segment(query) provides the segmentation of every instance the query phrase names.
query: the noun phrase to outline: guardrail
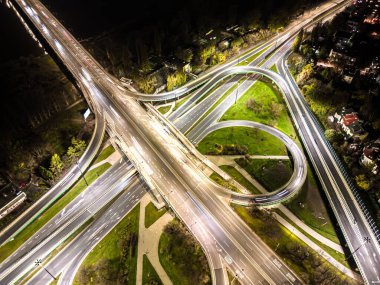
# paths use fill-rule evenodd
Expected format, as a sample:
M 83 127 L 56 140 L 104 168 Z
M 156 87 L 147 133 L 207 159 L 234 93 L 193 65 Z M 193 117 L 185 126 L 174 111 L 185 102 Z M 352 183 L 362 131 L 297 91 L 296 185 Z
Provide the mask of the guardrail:
M 313 121 L 323 141 L 330 151 L 338 165 L 340 170 L 344 177 L 350 189 L 361 209 L 372 231 L 376 238 L 378 243 L 380 244 L 380 232 L 375 222 L 361 198 L 360 194 L 358 190 L 354 184 L 351 178 L 345 165 L 344 165 L 329 141 L 326 138 L 324 134 L 324 130 L 319 122 L 315 116 L 308 107 L 304 109 L 306 109 L 310 117 Z M 308 106 L 306 101 L 303 96 L 299 96 L 299 98 L 305 106 Z M 293 86 L 295 83 L 288 69 L 285 70 L 293 82 L 292 81 Z M 289 53 L 283 58 L 287 58 Z M 295 85 L 297 88 L 299 87 Z

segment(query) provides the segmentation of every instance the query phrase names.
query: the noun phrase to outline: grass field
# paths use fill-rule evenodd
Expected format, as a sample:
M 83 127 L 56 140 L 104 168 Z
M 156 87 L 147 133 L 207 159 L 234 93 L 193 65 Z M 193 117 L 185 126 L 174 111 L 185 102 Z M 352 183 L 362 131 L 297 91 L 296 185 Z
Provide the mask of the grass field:
M 213 132 L 207 136 L 199 143 L 197 147 L 199 151 L 203 154 L 213 154 L 215 150 L 215 144 L 217 143 L 222 145 L 229 144 L 243 145 L 248 147 L 248 154 L 257 155 L 286 155 L 287 151 L 285 146 L 282 141 L 271 135 L 263 131 L 255 129 L 244 127 L 232 127 L 218 130 Z
M 87 187 L 84 180 L 82 178 L 78 183 L 61 198 L 40 216 L 16 236 L 15 239 L 11 241 L 0 247 L 0 263 L 11 254 L 19 247 L 25 242 L 42 227 L 52 218 L 58 213 L 69 203 L 76 197 Z M 105 163 L 85 174 L 86 180 L 89 184 L 93 183 L 97 178 L 109 168 L 112 166 L 108 163 Z
M 161 280 L 150 262 L 147 256 L 144 253 L 143 258 L 143 269 L 142 284 L 145 285 L 161 285 L 163 284 Z
M 297 275 L 302 277 L 306 284 L 359 284 L 338 271 L 319 256 L 302 241 L 295 236 L 267 213 L 256 209 L 254 210 L 240 206 L 233 206 L 235 211 L 260 238 L 282 258 L 282 259 Z
M 165 114 L 170 110 L 171 106 L 170 105 L 168 106 L 163 106 L 158 108 L 158 110 L 161 114 Z
M 223 166 L 219 166 L 222 170 L 228 174 L 237 181 L 237 182 L 243 186 L 253 194 L 261 194 L 261 192 L 244 177 L 235 167 L 228 165 L 221 165 Z
M 314 230 L 329 239 L 339 244 L 340 242 L 338 238 L 332 222 L 330 218 L 324 202 L 319 191 L 318 186 L 310 167 L 308 167 L 307 179 L 300 192 L 292 199 L 285 204 L 286 207 L 294 213 L 297 217 Z
M 211 179 L 218 184 L 227 188 L 232 191 L 236 192 L 240 192 L 239 189 L 232 185 L 226 181 L 218 174 L 214 172 L 210 175 L 210 179 Z
M 292 174 L 291 164 L 289 160 L 278 160 L 252 159 L 248 160 L 244 158 L 242 158 L 235 161 L 243 168 L 255 179 L 268 191 L 272 191 L 276 190 L 288 182 Z
M 237 103 L 230 107 L 225 114 L 221 117 L 221 121 L 232 120 L 246 120 L 253 121 L 269 125 L 277 128 L 293 138 L 296 138 L 296 134 L 291 121 L 288 115 L 287 110 L 280 93 L 272 84 L 262 81 L 258 81 L 252 85 L 250 89 L 238 99 Z M 248 99 L 254 99 L 257 104 L 260 104 L 260 110 L 256 112 L 248 108 L 247 103 Z M 283 105 L 276 120 L 271 112 L 272 104 L 274 103 Z
M 157 210 L 152 202 L 151 202 L 146 206 L 145 211 L 145 228 L 148 228 L 163 215 L 167 212 L 166 208 L 160 209 L 159 211 Z
M 199 285 L 211 285 L 211 278 L 207 260 L 200 246 L 190 233 L 187 230 L 179 221 L 175 219 L 166 226 L 160 238 L 159 247 L 159 258 L 161 264 L 167 273 L 173 284 L 190 285 L 196 284 Z
M 114 146 L 110 145 L 108 146 L 104 149 L 102 151 L 94 162 L 93 164 L 96 164 L 102 161 L 107 158 L 113 153 L 115 152 Z
M 235 66 L 240 66 L 247 65 L 253 61 L 268 49 L 271 46 L 269 46 L 265 48 L 264 49 L 257 53 L 256 53 L 245 60 L 242 61 L 238 64 Z
M 138 204 L 126 217 L 122 219 L 116 227 L 109 232 L 87 256 L 81 265 L 75 277 L 73 284 L 77 285 L 90 284 L 136 284 L 137 254 L 138 237 L 139 225 L 139 218 L 140 204 Z

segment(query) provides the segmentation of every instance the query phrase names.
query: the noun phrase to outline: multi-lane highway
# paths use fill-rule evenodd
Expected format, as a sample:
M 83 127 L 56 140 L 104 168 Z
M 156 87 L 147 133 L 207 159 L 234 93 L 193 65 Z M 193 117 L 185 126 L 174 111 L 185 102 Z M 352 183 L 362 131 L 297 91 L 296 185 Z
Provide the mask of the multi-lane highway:
M 171 204 L 179 216 L 196 236 L 204 247 L 215 241 L 223 248 L 227 247 L 229 252 L 221 250 L 221 256 L 229 255 L 230 269 L 239 272 L 245 284 L 260 282 L 267 284 L 276 284 L 287 282 L 296 284 L 301 282 L 282 261 L 274 261 L 273 252 L 261 241 L 250 230 L 230 208 L 227 204 L 218 199 L 215 193 L 215 184 L 209 180 L 197 166 L 195 159 L 183 146 L 172 133 L 168 132 L 153 115 L 147 113 L 139 103 L 127 96 L 80 45 L 51 14 L 39 1 L 31 1 L 16 0 L 12 3 L 17 3 L 19 11 L 25 14 L 31 22 L 45 38 L 73 75 L 78 80 L 78 84 L 90 94 L 90 100 L 100 113 L 104 115 L 110 135 L 119 143 L 121 148 L 134 163 L 136 167 L 143 175 L 149 185 L 153 185 L 164 197 L 171 194 L 179 197 L 175 201 L 183 201 L 180 205 L 176 203 Z M 186 215 L 190 214 L 199 226 L 193 227 Z M 199 234 L 193 231 L 199 227 Z
M 132 98 L 144 99 L 142 95 L 128 93 L 111 77 L 97 63 L 65 29 L 43 5 L 35 0 L 12 0 L 17 9 L 29 23 L 35 27 L 77 80 L 78 84 L 85 92 L 86 99 L 95 107 L 95 111 L 104 115 L 109 133 L 135 165 L 151 187 L 157 189 L 200 242 L 212 264 L 213 260 L 209 248 L 216 248 L 232 270 L 238 274 L 244 284 L 255 284 L 261 282 L 265 284 L 280 284 L 285 282 L 293 284 L 302 283 L 276 256 L 262 241 L 255 236 L 245 224 L 241 221 L 228 205 L 217 197 L 215 191 L 218 187 L 206 177 L 198 167 L 201 164 L 195 155 L 189 151 L 184 144 L 180 143 L 175 135 L 162 125 L 159 119 Z M 287 85 L 280 82 L 279 87 L 291 94 Z M 271 78 L 275 80 L 283 82 L 282 78 L 278 75 Z M 296 122 L 302 122 L 302 116 L 294 118 Z M 214 283 L 218 276 L 214 274 Z M 166 95 L 162 95 L 164 99 L 168 99 Z M 176 92 L 186 92 L 182 89 Z
M 112 230 L 114 226 L 128 214 L 139 202 L 142 197 L 147 194 L 147 190 L 144 185 L 140 182 L 139 178 L 136 176 L 131 178 L 130 185 L 109 207 L 87 228 L 79 235 L 67 246 L 54 257 L 46 266 L 46 267 L 51 274 L 57 277 L 60 273 L 60 285 L 67 285 L 71 284 L 79 267 L 83 260 L 90 252 L 96 244 Z M 44 270 L 41 270 L 26 283 L 28 284 L 49 284 L 54 278 Z
M 55 201 L 65 193 L 81 176 L 83 172 L 87 169 L 97 153 L 102 143 L 105 131 L 105 124 L 104 119 L 100 116 L 96 116 L 96 120 L 95 129 L 91 140 L 85 152 L 75 165 L 69 170 L 67 174 L 42 197 L 27 210 L 23 213 L 6 228 L 0 232 L 0 245 L 8 240 L 13 238 L 21 231 L 32 221 L 34 220 Z
M 0 265 L 0 279 L 2 284 L 7 284 L 14 280 L 18 279 L 30 270 L 37 259 L 43 259 L 55 248 L 73 233 L 77 229 L 123 190 L 130 182 L 135 172 L 131 164 L 122 161 L 113 166 L 108 170 L 97 180 L 72 201 L 59 213 L 55 216 Z

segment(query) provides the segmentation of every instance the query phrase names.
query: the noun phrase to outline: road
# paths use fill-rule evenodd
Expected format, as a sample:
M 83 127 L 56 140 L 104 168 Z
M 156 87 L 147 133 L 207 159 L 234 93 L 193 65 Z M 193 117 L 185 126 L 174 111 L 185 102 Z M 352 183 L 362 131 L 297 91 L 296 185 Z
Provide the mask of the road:
M 278 189 L 269 193 L 257 195 L 240 195 L 235 192 L 231 193 L 231 199 L 233 203 L 245 205 L 246 201 L 246 196 L 252 197 L 252 204 L 276 204 L 284 201 L 295 195 L 305 182 L 307 174 L 307 164 L 306 159 L 303 153 L 296 143 L 289 137 L 280 131 L 267 125 L 251 121 L 234 120 L 216 123 L 211 125 L 204 131 L 199 139 L 200 140 L 208 134 L 213 132 L 219 129 L 231 127 L 245 127 L 257 129 L 264 131 L 280 139 L 285 145 L 290 153 L 293 160 L 293 174 L 287 183 Z
M 198 169 L 196 162 L 178 141 L 176 137 L 161 125 L 157 118 L 146 112 L 142 105 L 132 99 L 133 95 L 121 90 L 113 78 L 106 74 L 102 69 L 92 58 L 38 1 L 32 1 L 14 0 L 28 16 L 32 22 L 39 30 L 77 80 L 82 89 L 86 89 L 89 94 L 88 99 L 106 119 L 108 130 L 145 178 L 148 184 L 158 189 L 179 216 L 200 241 L 207 253 L 207 247 L 216 244 L 225 260 L 229 263 L 229 267 L 239 275 L 243 284 L 248 284 L 261 281 L 265 284 L 279 284 L 285 282 L 293 284 L 302 283 L 274 254 L 261 240 L 254 236 L 248 228 L 226 204 L 217 197 L 214 191 L 216 186 Z
M 0 279 L 2 284 L 7 284 L 21 277 L 31 269 L 37 259 L 43 259 L 54 249 L 67 238 L 77 229 L 123 190 L 130 182 L 135 172 L 131 163 L 127 163 L 122 161 L 113 166 L 109 169 L 91 185 L 87 188 L 39 230 L 26 242 L 0 265 Z
M 100 241 L 138 204 L 141 198 L 147 193 L 147 189 L 142 184 L 137 176 L 136 176 L 131 179 L 129 187 L 99 216 L 96 219 L 87 229 L 80 234 L 51 260 L 44 267 L 54 276 L 61 274 L 59 280 L 60 284 L 71 284 L 80 265 L 84 259 L 97 244 Z M 26 283 L 28 284 L 48 284 L 54 279 L 44 270 L 39 270 L 37 274 Z
M 206 177 L 175 136 L 164 128 L 157 119 L 146 111 L 141 104 L 137 102 L 120 89 L 95 61 L 49 12 L 42 4 L 35 0 L 13 0 L 20 6 L 19 10 L 27 14 L 29 19 L 45 38 L 77 80 L 82 89 L 86 89 L 90 95 L 88 99 L 99 113 L 103 114 L 106 120 L 108 132 L 119 143 L 121 148 L 134 163 L 137 169 L 144 177 L 149 185 L 155 187 L 164 197 L 173 192 L 182 203 L 172 203 L 173 207 L 178 215 L 201 242 L 202 246 L 206 248 L 207 244 L 213 244 L 218 243 L 221 248 L 228 248 L 230 268 L 240 274 L 244 284 L 256 283 L 261 281 L 265 284 L 280 284 L 286 282 L 293 284 L 301 284 L 301 282 L 285 264 L 275 258 L 273 253 L 245 224 L 230 208 L 226 203 L 221 201 L 215 193 L 215 184 Z M 195 219 L 197 226 L 190 226 Z M 222 250 L 221 255 L 226 256 L 226 252 Z M 191 217 L 186 216 L 190 213 Z
M 97 153 L 102 143 L 105 131 L 105 124 L 104 119 L 100 116 L 96 116 L 96 120 L 95 129 L 91 140 L 85 152 L 78 161 L 78 165 L 74 165 L 62 179 L 56 184 L 42 197 L 36 202 L 26 211 L 22 214 L 0 233 L 0 245 L 13 238 L 26 227 L 29 223 L 35 219 L 56 200 L 60 197 L 81 177 L 83 172 L 87 169 Z
M 284 49 L 283 58 L 277 65 L 279 71 L 283 78 L 285 78 L 292 91 L 286 98 L 291 106 L 290 110 L 298 125 L 298 130 L 307 151 L 332 208 L 352 254 L 364 279 L 367 284 L 371 284 L 380 283 L 380 263 L 379 232 L 371 228 L 372 223 L 371 218 L 367 219 L 365 215 L 368 213 L 357 194 L 348 181 L 350 181 L 348 176 L 344 171 L 339 159 L 325 138 L 319 124 L 309 108 L 285 64 L 285 60 L 288 54 L 287 52 L 290 48 L 290 41 Z

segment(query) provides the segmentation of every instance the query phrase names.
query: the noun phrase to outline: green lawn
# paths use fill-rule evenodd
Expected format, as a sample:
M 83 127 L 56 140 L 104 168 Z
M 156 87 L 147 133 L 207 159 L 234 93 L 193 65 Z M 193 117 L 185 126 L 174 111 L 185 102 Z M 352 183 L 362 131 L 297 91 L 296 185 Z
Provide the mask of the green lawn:
M 114 146 L 110 145 L 108 146 L 104 149 L 102 151 L 94 162 L 93 164 L 99 163 L 100 162 L 107 158 L 113 153 L 115 152 Z
M 170 110 L 171 106 L 170 105 L 168 106 L 163 106 L 158 108 L 158 111 L 162 114 L 164 115 L 165 114 Z
M 147 256 L 144 253 L 143 258 L 143 269 L 142 284 L 145 285 L 161 285 L 163 284 L 157 273 L 150 262 Z
M 175 107 L 174 105 L 173 111 L 174 111 L 187 101 L 189 98 L 190 100 L 190 98 L 192 94 L 188 94 L 190 95 L 187 95 L 184 97 L 180 99 L 175 102 Z
M 276 64 L 275 64 L 269 69 L 271 70 L 277 73 L 278 73 L 278 70 Z
M 166 225 L 160 238 L 159 247 L 159 256 L 160 262 L 164 269 L 167 273 L 173 284 L 190 285 L 196 284 L 199 285 L 207 285 L 211 284 L 210 270 L 209 269 L 207 260 L 199 244 L 183 225 L 176 219 Z
M 330 218 L 324 202 L 319 191 L 317 183 L 312 171 L 309 166 L 308 169 L 307 179 L 305 183 L 299 193 L 292 199 L 284 205 L 301 220 L 311 228 L 327 238 L 337 243 L 340 243 L 333 225 L 333 223 Z
M 78 181 L 76 185 L 70 190 L 61 198 L 47 210 L 17 235 L 14 240 L 7 243 L 0 247 L 0 263 L 11 254 L 25 242 L 42 227 L 52 218 L 58 213 L 69 203 L 83 191 L 87 187 L 82 177 L 82 179 Z M 108 163 L 105 163 L 85 174 L 86 181 L 90 184 L 92 183 L 112 165 Z
M 218 184 L 229 189 L 230 190 L 236 192 L 240 192 L 240 190 L 226 181 L 218 174 L 214 172 L 210 175 L 210 178 Z
M 166 208 L 160 209 L 159 212 L 151 201 L 146 207 L 145 210 L 145 228 L 148 228 L 163 215 L 167 212 Z
M 248 208 L 241 206 L 233 206 L 234 210 L 261 239 L 280 256 L 285 263 L 299 276 L 304 280 L 306 284 L 359 284 L 346 276 L 329 264 L 310 248 L 301 240 L 281 225 L 269 214 L 254 208 Z
M 245 60 L 242 61 L 238 64 L 235 66 L 240 66 L 247 65 L 253 61 L 263 53 L 270 47 L 272 46 L 270 45 L 259 52 L 249 57 Z
M 339 252 L 337 252 L 326 245 L 322 243 L 318 240 L 308 234 L 295 224 L 282 213 L 283 212 L 277 211 L 277 213 L 289 223 L 296 228 L 306 236 L 319 246 L 328 253 L 335 259 L 342 264 L 347 267 L 350 268 L 346 260 L 346 256 L 343 254 Z
M 263 131 L 246 127 L 233 127 L 229 128 L 226 128 L 214 131 L 207 136 L 199 143 L 197 147 L 199 151 L 203 154 L 215 154 L 215 144 L 217 143 L 221 145 L 229 144 L 242 145 L 248 147 L 247 154 L 258 155 L 286 155 L 287 151 L 285 146 L 282 141 L 275 137 Z
M 235 167 L 228 165 L 221 165 L 223 166 L 219 166 L 222 170 L 228 174 L 237 181 L 237 182 L 243 186 L 253 194 L 261 194 L 261 192 L 244 177 Z
M 232 120 L 246 120 L 253 121 L 269 125 L 277 128 L 293 138 L 296 138 L 296 134 L 291 121 L 288 115 L 286 106 L 283 102 L 280 92 L 272 84 L 258 80 L 249 90 L 238 99 L 237 103 L 230 107 L 225 114 L 221 117 L 221 121 Z M 257 104 L 259 110 L 255 111 L 248 108 L 247 103 L 248 99 L 253 99 Z M 277 104 L 282 107 L 278 113 L 278 119 L 275 118 L 272 111 L 272 105 Z
M 73 284 L 81 285 L 86 284 L 136 284 L 137 254 L 139 223 L 139 218 L 140 204 L 138 204 L 127 216 L 120 221 L 118 225 L 107 234 L 89 254 L 82 263 L 75 277 Z
M 286 183 L 288 182 L 292 174 L 292 170 L 290 160 L 251 159 L 249 160 L 242 158 L 235 161 L 243 168 L 255 179 L 268 191 L 273 191 L 278 189 Z

